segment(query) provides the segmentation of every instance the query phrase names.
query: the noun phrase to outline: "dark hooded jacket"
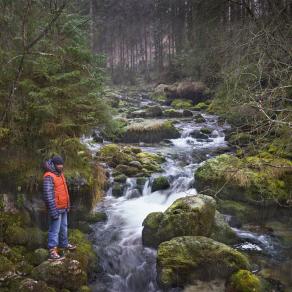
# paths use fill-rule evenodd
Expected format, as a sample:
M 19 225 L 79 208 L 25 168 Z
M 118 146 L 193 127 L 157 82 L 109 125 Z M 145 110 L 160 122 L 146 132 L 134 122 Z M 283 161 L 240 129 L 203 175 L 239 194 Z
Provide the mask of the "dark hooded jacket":
M 45 203 L 48 210 L 48 212 L 51 218 L 56 219 L 58 218 L 60 212 L 63 212 L 67 210 L 65 209 L 58 209 L 56 205 L 55 199 L 54 182 L 52 177 L 50 176 L 45 176 L 43 180 L 43 199 Z M 57 171 L 51 159 L 46 161 L 45 160 L 43 167 L 46 173 L 47 172 L 51 172 L 60 177 L 61 173 Z

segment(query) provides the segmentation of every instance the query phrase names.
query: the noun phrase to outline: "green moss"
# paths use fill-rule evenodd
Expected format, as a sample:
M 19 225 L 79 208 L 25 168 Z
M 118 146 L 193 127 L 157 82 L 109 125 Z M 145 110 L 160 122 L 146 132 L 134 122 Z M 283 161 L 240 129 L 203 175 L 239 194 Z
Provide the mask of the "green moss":
M 77 291 L 79 288 L 87 283 L 87 277 L 85 272 L 82 267 L 81 263 L 77 260 L 71 258 L 73 254 L 69 254 L 64 260 L 60 261 L 46 261 L 42 263 L 38 266 L 33 269 L 31 276 L 35 279 L 41 281 L 45 281 L 49 285 L 56 288 L 60 289 L 68 289 L 71 291 Z
M 180 111 L 173 109 L 165 109 L 163 113 L 165 117 L 174 118 L 179 118 L 183 116 L 183 113 Z
M 183 286 L 189 283 L 195 279 L 202 280 L 209 280 L 217 278 L 226 278 L 240 269 L 245 269 L 249 268 L 249 263 L 246 257 L 237 251 L 231 248 L 226 245 L 205 237 L 199 236 L 184 236 L 173 238 L 172 240 L 164 242 L 160 244 L 157 253 L 157 259 L 158 281 L 164 288 L 179 286 Z
M 165 102 L 167 98 L 166 95 L 162 94 L 152 94 L 151 97 L 153 100 L 160 102 Z
M 287 160 L 268 156 L 265 152 L 264 155 L 252 156 L 240 159 L 231 155 L 224 154 L 205 162 L 202 166 L 198 168 L 195 174 L 196 185 L 199 191 L 208 188 L 210 195 L 215 194 L 220 188 L 219 198 L 237 200 L 254 204 L 275 204 L 279 203 L 289 205 L 291 200 L 290 190 L 291 188 L 291 172 L 292 162 Z
M 222 213 L 234 216 L 242 223 L 246 223 L 256 219 L 258 216 L 258 209 L 249 205 L 245 203 L 229 200 L 219 200 L 217 204 L 219 211 Z
M 261 284 L 261 280 L 258 277 L 247 270 L 239 270 L 239 271 L 232 275 L 230 281 L 230 285 L 231 289 L 233 289 L 237 292 L 259 292 L 264 291 Z
M 159 243 L 166 241 L 178 236 L 189 235 L 197 235 L 210 236 L 214 220 L 215 210 L 215 201 L 212 197 L 200 195 L 186 197 L 178 199 L 163 213 L 150 213 L 146 218 L 143 223 L 142 239 L 144 244 L 153 247 L 157 247 Z
M 191 108 L 194 110 L 199 111 L 208 109 L 209 105 L 207 103 L 203 102 L 200 102 Z
M 212 133 L 212 129 L 208 128 L 202 128 L 201 127 L 200 132 L 204 134 L 209 135 Z
M 230 245 L 232 245 L 238 242 L 238 238 L 236 234 L 225 220 L 223 215 L 216 211 L 215 214 L 214 223 L 212 229 L 212 231 L 210 237 L 215 240 L 219 242 L 224 243 Z
M 5 240 L 8 244 L 15 245 L 24 245 L 28 243 L 29 239 L 29 235 L 25 229 L 19 226 L 11 226 L 7 228 L 6 232 L 6 236 Z
M 39 265 L 40 264 L 44 261 L 48 259 L 49 253 L 47 249 L 41 248 L 39 248 L 35 250 L 28 255 L 28 259 L 31 264 L 35 266 Z
M 89 288 L 91 287 L 85 286 L 81 286 L 78 291 L 79 292 L 90 292 L 93 291 Z
M 103 147 L 98 155 L 99 159 L 106 162 L 115 169 L 113 173 L 115 182 L 116 183 L 125 183 L 127 176 L 149 176 L 149 174 L 153 172 L 157 172 L 161 171 L 160 165 L 165 159 L 160 155 L 146 152 L 142 152 L 140 148 L 136 147 L 119 146 L 114 144 L 110 144 Z
M 193 106 L 192 101 L 187 99 L 174 99 L 171 104 L 171 106 L 177 109 L 191 109 Z
M 14 273 L 15 269 L 15 267 L 13 263 L 6 257 L 0 254 L 0 263 L 1 261 L 0 270 L 0 278 L 4 279 Z
M 107 220 L 107 216 L 106 213 L 102 212 L 93 212 L 89 214 L 87 218 L 86 217 L 87 222 L 92 223 L 100 222 L 101 221 L 105 221 Z
M 123 186 L 119 183 L 115 182 L 113 185 L 112 190 L 112 195 L 115 197 L 119 197 L 123 195 L 123 188 L 124 190 Z
M 158 190 L 162 190 L 167 189 L 171 186 L 170 185 L 167 177 L 163 176 L 158 176 L 160 177 L 155 178 L 153 181 L 151 189 L 153 193 L 154 192 Z
M 26 228 L 26 231 L 29 236 L 29 238 L 27 242 L 27 246 L 29 249 L 33 249 L 42 247 L 46 247 L 47 243 L 47 232 L 42 231 L 41 229 L 36 227 L 31 227 L 33 228 Z
M 69 254 L 68 256 L 71 258 L 79 261 L 82 269 L 88 272 L 95 270 L 97 266 L 98 262 L 98 258 L 95 252 L 94 251 L 92 244 L 90 242 L 82 232 L 76 229 L 70 229 L 69 232 L 69 241 L 77 245 L 77 249 Z
M 240 133 L 236 133 L 231 135 L 228 140 L 228 142 L 234 145 L 244 146 L 249 144 L 250 143 L 254 140 L 254 137 L 247 133 L 241 132 Z
M 200 114 L 196 114 L 198 115 L 195 115 L 194 119 L 196 123 L 202 123 L 206 122 L 206 119 Z

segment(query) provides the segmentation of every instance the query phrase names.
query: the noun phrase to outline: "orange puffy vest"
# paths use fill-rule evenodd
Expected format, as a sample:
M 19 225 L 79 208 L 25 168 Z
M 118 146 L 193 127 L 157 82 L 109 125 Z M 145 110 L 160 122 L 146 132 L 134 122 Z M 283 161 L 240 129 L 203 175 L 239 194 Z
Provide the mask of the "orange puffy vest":
M 59 209 L 65 208 L 69 208 L 69 194 L 65 178 L 63 173 L 59 176 L 51 172 L 46 172 L 43 177 L 50 176 L 53 178 L 56 207 Z

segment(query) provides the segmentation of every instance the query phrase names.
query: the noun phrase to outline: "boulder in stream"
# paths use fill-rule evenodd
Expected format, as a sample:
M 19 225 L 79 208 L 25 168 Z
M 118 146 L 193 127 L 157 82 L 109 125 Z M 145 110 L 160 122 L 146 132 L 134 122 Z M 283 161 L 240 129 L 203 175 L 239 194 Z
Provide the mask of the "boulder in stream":
M 157 262 L 158 282 L 162 287 L 167 288 L 179 286 L 181 287 L 191 283 L 195 280 L 202 280 L 206 281 L 218 278 L 228 279 L 231 274 L 241 269 L 249 269 L 249 264 L 248 259 L 244 255 L 232 248 L 224 244 L 202 236 L 184 236 L 174 238 L 169 241 L 164 242 L 160 244 L 157 253 Z
M 210 236 L 214 222 L 215 208 L 215 201 L 211 196 L 200 195 L 193 196 L 189 196 L 177 199 L 164 213 L 158 212 L 150 213 L 143 222 L 142 241 L 145 246 L 156 247 L 162 242 L 166 241 L 178 236 L 189 235 L 197 235 Z
M 149 143 L 157 143 L 165 139 L 173 139 L 181 137 L 178 131 L 170 121 L 152 120 L 154 121 L 146 121 L 142 123 L 131 124 L 131 125 L 126 127 L 125 131 L 121 139 L 125 143 L 138 143 L 142 142 Z
M 164 190 L 169 188 L 170 186 L 169 182 L 167 177 L 163 176 L 158 176 L 160 177 L 155 178 L 152 183 L 151 191 L 154 192 L 160 190 Z

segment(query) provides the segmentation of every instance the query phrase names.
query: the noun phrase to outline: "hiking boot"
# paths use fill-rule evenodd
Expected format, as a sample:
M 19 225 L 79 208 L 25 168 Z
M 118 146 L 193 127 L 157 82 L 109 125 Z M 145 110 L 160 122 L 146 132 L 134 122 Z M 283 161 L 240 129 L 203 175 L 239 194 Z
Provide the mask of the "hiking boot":
M 68 250 L 75 250 L 77 247 L 78 246 L 68 243 L 67 247 L 64 247 Z
M 57 248 L 56 247 L 54 248 L 49 249 L 49 259 L 47 259 L 51 261 L 64 259 L 64 254 L 63 256 L 58 254 Z

